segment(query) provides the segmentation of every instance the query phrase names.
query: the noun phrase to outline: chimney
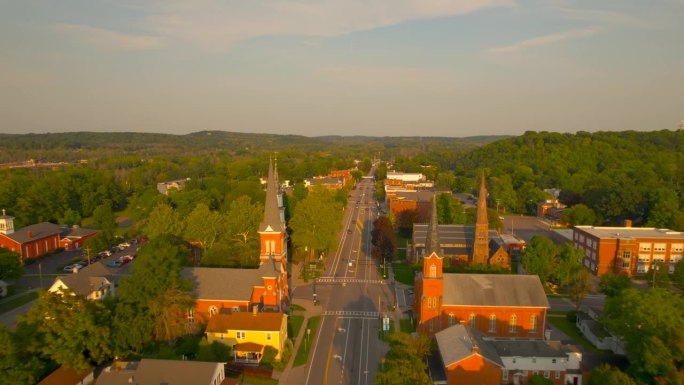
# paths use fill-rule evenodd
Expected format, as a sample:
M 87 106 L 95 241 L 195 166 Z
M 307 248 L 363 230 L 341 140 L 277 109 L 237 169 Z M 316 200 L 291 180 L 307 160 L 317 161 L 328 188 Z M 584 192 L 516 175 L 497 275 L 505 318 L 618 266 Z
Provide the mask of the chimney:
M 478 345 L 474 344 L 473 344 L 472 348 L 472 352 L 475 353 L 480 353 L 480 349 Z
M 33 234 L 32 235 L 32 231 L 28 230 L 30 231 L 26 231 L 28 232 L 26 233 L 28 238 L 31 239 Z
M 630 219 L 625 219 L 624 222 L 624 227 L 629 228 L 631 228 L 633 224 L 633 221 Z

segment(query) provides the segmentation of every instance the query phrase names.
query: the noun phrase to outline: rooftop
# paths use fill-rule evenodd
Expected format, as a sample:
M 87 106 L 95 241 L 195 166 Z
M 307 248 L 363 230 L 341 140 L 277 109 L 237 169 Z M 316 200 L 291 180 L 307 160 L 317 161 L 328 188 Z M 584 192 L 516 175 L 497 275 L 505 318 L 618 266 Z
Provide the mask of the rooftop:
M 37 224 L 31 225 L 15 230 L 15 233 L 10 234 L 3 235 L 21 244 L 34 240 L 41 239 L 53 235 L 60 234 L 62 229 L 58 225 L 48 222 L 43 222 Z
M 684 239 L 684 233 L 668 229 L 664 229 L 636 227 L 606 227 L 584 226 L 575 226 L 575 229 L 585 232 L 599 238 L 619 239 L 630 238 L 650 238 L 673 239 Z
M 549 308 L 549 303 L 540 280 L 538 276 L 534 275 L 477 274 L 443 274 L 444 288 L 443 304 L 447 306 L 451 305 L 460 306 L 466 305 L 471 306 L 508 306 Z
M 481 336 L 476 330 L 473 330 L 461 324 L 457 324 L 447 328 L 435 334 L 435 338 L 437 342 L 442 360 L 445 366 L 449 366 L 477 353 L 473 351 L 473 347 L 479 350 L 479 354 L 496 364 L 503 366 L 503 364 L 497 353 Z
M 260 312 L 255 313 L 251 312 L 235 312 L 230 314 L 220 314 L 211 317 L 207 325 L 206 332 L 219 333 L 224 333 L 228 330 L 261 331 L 280 331 L 283 320 L 286 316 L 284 313 Z
M 129 384 L 142 385 L 210 385 L 219 372 L 224 370 L 224 363 L 174 360 L 143 359 L 139 362 L 119 363 L 112 365 L 109 370 L 105 369 L 99 376 L 95 382 L 96 385 L 125 385 Z
M 228 300 L 249 301 L 252 295 L 253 288 L 256 286 L 263 286 L 263 277 L 278 277 L 279 273 L 280 263 L 269 261 L 264 263 L 258 269 L 232 268 L 218 268 L 200 267 L 184 268 L 181 273 L 182 277 L 190 279 L 195 287 L 194 292 L 198 299 L 211 300 Z

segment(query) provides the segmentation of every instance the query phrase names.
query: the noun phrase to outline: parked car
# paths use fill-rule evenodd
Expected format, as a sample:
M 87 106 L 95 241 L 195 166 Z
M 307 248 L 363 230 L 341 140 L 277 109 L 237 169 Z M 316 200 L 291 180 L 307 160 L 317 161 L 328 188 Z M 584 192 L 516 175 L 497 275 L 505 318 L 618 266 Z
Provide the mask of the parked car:
M 134 244 L 138 243 L 138 240 L 135 238 L 131 239 L 129 241 L 130 244 Z
M 132 261 L 133 259 L 134 258 L 130 255 L 126 255 L 119 257 L 119 259 L 118 260 L 123 263 L 127 263 Z
M 107 263 L 106 266 L 111 267 L 119 267 L 123 265 L 123 263 L 117 260 L 114 260 Z
M 104 257 L 108 257 L 112 255 L 112 252 L 108 250 L 106 250 L 101 252 L 98 254 Z
M 130 243 L 126 242 L 123 242 L 118 245 L 119 248 L 126 248 L 130 247 Z

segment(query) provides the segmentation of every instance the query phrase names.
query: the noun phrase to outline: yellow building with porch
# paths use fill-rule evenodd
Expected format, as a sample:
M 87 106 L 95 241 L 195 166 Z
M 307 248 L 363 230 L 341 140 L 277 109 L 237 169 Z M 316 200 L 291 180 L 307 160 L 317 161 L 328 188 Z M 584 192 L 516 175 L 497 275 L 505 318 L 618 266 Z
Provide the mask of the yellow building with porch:
M 265 347 L 270 346 L 278 350 L 275 360 L 280 360 L 284 345 L 287 339 L 287 315 L 282 313 L 236 312 L 230 314 L 213 315 L 209 320 L 205 333 L 209 343 L 216 341 L 227 345 L 232 348 L 235 363 L 246 363 L 259 364 L 263 356 Z

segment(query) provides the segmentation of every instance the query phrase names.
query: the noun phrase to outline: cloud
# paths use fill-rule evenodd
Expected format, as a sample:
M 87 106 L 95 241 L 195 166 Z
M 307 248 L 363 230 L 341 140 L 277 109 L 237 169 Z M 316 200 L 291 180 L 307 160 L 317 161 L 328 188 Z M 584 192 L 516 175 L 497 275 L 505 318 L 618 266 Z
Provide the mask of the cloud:
M 588 28 L 584 29 L 577 29 L 555 34 L 540 36 L 525 40 L 509 45 L 496 47 L 489 49 L 489 52 L 499 54 L 513 53 L 533 47 L 548 45 L 567 40 L 591 36 L 598 32 L 598 30 L 594 28 Z
M 512 5 L 514 0 L 365 0 L 234 0 L 229 2 L 214 0 L 201 0 L 190 2 L 183 0 L 169 0 L 156 3 L 145 23 L 145 27 L 159 35 L 214 51 L 224 51 L 244 41 L 263 36 L 289 36 L 328 37 L 395 25 L 402 22 L 471 13 L 482 9 Z
M 158 36 L 146 35 L 135 35 L 125 34 L 105 29 L 79 24 L 56 24 L 55 30 L 79 41 L 105 49 L 142 50 L 160 49 L 165 45 L 162 39 Z

